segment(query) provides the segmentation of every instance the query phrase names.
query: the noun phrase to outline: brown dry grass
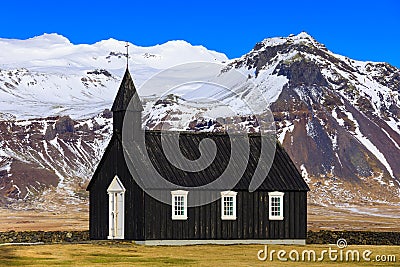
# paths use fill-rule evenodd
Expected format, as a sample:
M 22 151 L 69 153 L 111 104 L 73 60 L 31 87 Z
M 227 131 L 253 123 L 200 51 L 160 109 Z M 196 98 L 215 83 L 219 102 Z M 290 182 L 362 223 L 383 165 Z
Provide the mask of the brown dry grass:
M 386 206 L 360 207 L 364 211 L 373 210 L 378 214 L 372 215 L 356 213 L 347 209 L 331 207 L 329 208 L 313 205 L 309 205 L 308 210 L 308 230 L 318 231 L 321 230 L 359 230 L 382 231 L 400 231 L 400 207 Z M 32 230 L 54 231 L 57 230 L 88 230 L 88 211 L 47 212 L 39 211 L 19 211 L 0 209 L 0 231 L 6 231 L 13 230 L 17 231 Z M 382 216 L 378 216 L 380 212 Z
M 311 266 L 356 266 L 361 264 L 365 266 L 397 266 L 400 259 L 400 246 L 350 246 L 342 251 L 358 249 L 361 254 L 366 248 L 373 252 L 370 257 L 371 261 L 347 262 L 330 261 L 326 254 L 323 262 L 296 262 L 290 261 L 282 262 L 277 259 L 275 252 L 274 261 L 260 261 L 257 257 L 257 252 L 265 247 L 261 245 L 242 245 L 222 246 L 212 245 L 190 246 L 164 246 L 156 247 L 140 246 L 127 242 L 121 243 L 98 242 L 90 244 L 44 245 L 32 246 L 0 246 L 0 266 L 73 266 Z M 269 252 L 273 249 L 277 251 L 283 249 L 288 253 L 295 248 L 301 255 L 303 250 L 315 250 L 318 258 L 322 250 L 329 249 L 329 245 L 285 246 L 272 245 L 267 247 Z M 376 255 L 395 255 L 397 261 L 380 263 L 373 261 Z M 333 244 L 331 249 L 338 249 Z
M 6 231 L 13 230 L 17 231 L 34 230 L 52 231 L 63 230 L 88 230 L 88 212 L 78 212 L 74 211 L 66 212 L 55 212 L 33 211 L 19 211 L 3 209 L 0 209 L 0 231 Z
M 389 231 L 400 232 L 400 207 L 383 205 L 363 206 L 355 207 L 359 212 L 355 212 L 348 209 L 331 207 L 330 208 L 313 205 L 308 205 L 308 230 L 318 231 L 321 230 L 336 230 L 340 231 L 344 230 L 369 231 Z

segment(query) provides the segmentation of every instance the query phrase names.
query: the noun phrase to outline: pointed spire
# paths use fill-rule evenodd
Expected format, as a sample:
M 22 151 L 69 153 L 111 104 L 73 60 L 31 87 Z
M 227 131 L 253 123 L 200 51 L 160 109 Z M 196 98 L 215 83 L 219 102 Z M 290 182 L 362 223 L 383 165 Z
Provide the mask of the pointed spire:
M 129 44 L 130 43 L 126 42 L 126 45 L 125 45 L 127 53 L 126 54 L 127 60 L 126 64 L 126 68 L 128 69 L 129 61 Z
M 119 90 L 113 104 L 112 109 L 113 112 L 120 111 L 143 111 L 143 107 L 130 74 L 128 68 L 127 68 L 124 75 L 123 79 L 120 85 Z M 132 98 L 132 103 L 130 106 L 129 104 L 131 100 Z

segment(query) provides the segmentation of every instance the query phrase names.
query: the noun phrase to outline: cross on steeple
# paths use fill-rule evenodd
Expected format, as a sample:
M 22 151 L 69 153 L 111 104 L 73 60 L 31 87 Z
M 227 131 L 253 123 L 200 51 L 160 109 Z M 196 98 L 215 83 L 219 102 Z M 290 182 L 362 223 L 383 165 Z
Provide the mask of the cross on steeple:
M 127 54 L 126 52 L 127 62 L 127 67 L 128 69 L 129 57 L 129 52 L 128 47 L 129 49 L 129 44 L 127 41 L 125 46 L 126 48 L 126 50 Z

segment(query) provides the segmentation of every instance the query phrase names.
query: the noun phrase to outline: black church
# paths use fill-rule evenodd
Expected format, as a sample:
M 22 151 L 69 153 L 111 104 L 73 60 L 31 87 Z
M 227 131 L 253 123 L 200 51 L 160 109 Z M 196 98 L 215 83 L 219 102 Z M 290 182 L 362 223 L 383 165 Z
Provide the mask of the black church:
M 276 139 L 275 151 L 269 171 L 263 178 L 257 189 L 250 193 L 249 186 L 257 167 L 264 164 L 260 157 L 261 136 L 252 132 L 248 134 L 250 154 L 243 173 L 234 187 L 216 192 L 220 197 L 214 201 L 200 206 L 189 206 L 193 194 L 190 189 L 211 182 L 223 173 L 230 159 L 230 139 L 228 134 L 207 132 L 183 132 L 179 134 L 179 146 L 189 159 L 199 157 L 198 145 L 205 138 L 213 140 L 217 149 L 216 159 L 207 168 L 198 172 L 192 172 L 179 169 L 170 163 L 161 149 L 161 131 L 142 130 L 141 119 L 143 108 L 128 69 L 127 68 L 112 108 L 113 116 L 113 135 L 96 170 L 87 188 L 90 196 L 89 219 L 90 238 L 99 240 L 112 239 L 134 240 L 140 244 L 166 245 L 171 244 L 245 244 L 256 243 L 305 244 L 307 228 L 307 193 L 309 189 L 293 162 Z M 186 186 L 187 190 L 173 190 L 164 193 L 170 198 L 170 203 L 166 204 L 152 197 L 137 183 L 135 178 L 148 179 L 144 177 L 134 177 L 142 172 L 133 172 L 127 165 L 135 165 L 135 160 L 131 161 L 124 153 L 122 134 L 124 118 L 128 113 L 133 118 L 132 131 L 144 131 L 145 148 L 152 165 L 162 177 L 174 184 Z M 140 151 L 132 157 L 142 157 Z

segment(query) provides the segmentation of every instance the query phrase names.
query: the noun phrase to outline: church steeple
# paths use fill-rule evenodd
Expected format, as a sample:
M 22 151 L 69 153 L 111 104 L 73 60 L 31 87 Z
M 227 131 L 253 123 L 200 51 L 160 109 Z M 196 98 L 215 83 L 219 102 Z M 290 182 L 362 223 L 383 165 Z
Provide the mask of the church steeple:
M 129 116 L 133 119 L 134 127 L 141 130 L 141 117 L 143 109 L 141 102 L 130 74 L 128 68 L 127 68 L 121 83 L 117 94 L 112 107 L 113 117 L 113 124 L 114 134 L 121 134 L 123 125 L 124 118 L 127 112 L 130 112 Z
M 113 104 L 112 109 L 113 112 L 124 111 L 143 111 L 143 107 L 142 105 L 131 76 L 129 71 L 127 67 L 123 79 L 120 85 L 119 90 Z M 132 99 L 133 103 L 129 106 L 131 99 Z

